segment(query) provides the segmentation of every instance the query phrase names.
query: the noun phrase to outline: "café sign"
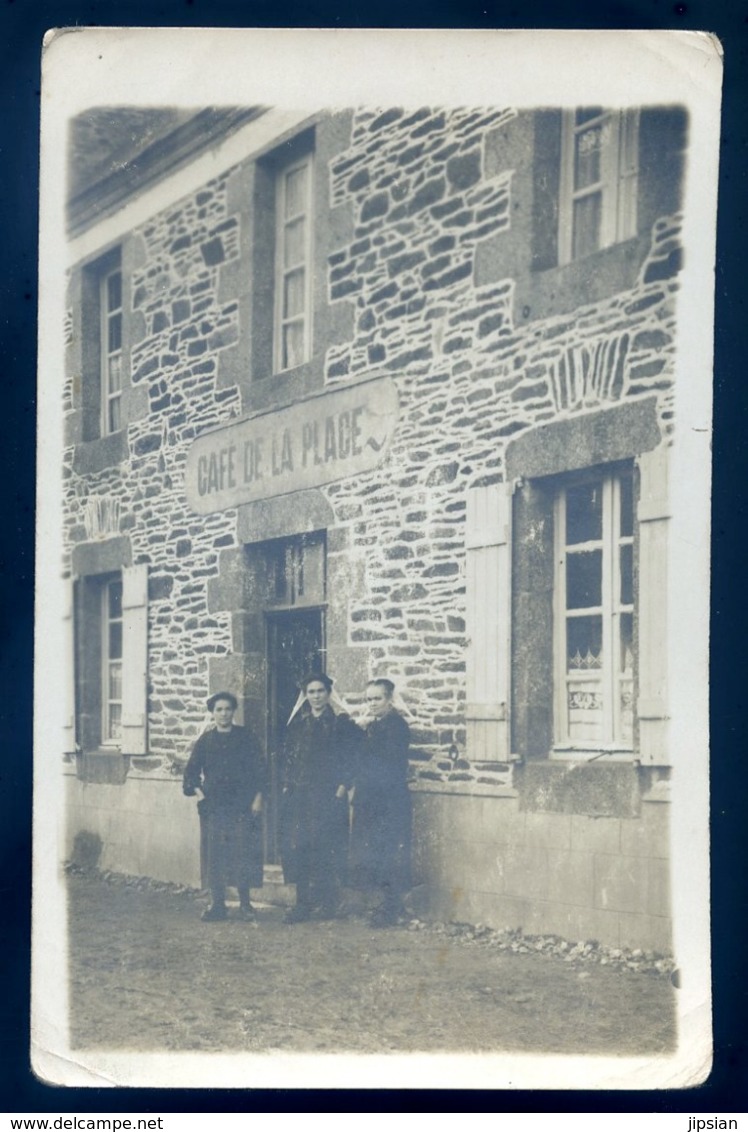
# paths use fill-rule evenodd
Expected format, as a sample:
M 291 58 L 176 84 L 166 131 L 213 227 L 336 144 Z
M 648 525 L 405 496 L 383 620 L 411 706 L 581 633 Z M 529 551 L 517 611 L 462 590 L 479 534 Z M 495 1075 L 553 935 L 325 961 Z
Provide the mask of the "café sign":
M 398 417 L 398 394 L 394 382 L 386 376 L 315 396 L 300 402 L 219 427 L 197 438 L 188 453 L 185 475 L 186 498 L 191 508 L 199 514 L 208 514 L 303 489 L 317 487 L 374 469 L 385 457 Z

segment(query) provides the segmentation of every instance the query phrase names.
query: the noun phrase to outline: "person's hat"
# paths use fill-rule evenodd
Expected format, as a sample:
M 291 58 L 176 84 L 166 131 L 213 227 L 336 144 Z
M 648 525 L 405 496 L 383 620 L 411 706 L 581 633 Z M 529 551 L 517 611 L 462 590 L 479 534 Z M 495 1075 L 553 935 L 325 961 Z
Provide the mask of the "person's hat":
M 207 709 L 209 712 L 213 712 L 218 701 L 223 700 L 229 703 L 234 711 L 238 708 L 238 700 L 231 692 L 222 691 L 214 694 L 207 700 Z

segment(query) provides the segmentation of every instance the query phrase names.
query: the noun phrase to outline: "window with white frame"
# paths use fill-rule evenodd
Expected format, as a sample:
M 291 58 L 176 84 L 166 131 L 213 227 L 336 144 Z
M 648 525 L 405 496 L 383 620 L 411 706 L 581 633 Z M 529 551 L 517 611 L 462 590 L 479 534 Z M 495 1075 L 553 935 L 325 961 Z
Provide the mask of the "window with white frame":
M 118 266 L 102 274 L 100 284 L 101 342 L 100 350 L 101 366 L 101 435 L 109 435 L 122 429 L 122 367 L 123 291 L 121 270 Z
M 101 727 L 102 745 L 116 745 L 121 742 L 122 724 L 123 648 L 123 584 L 120 577 L 107 582 L 102 588 L 102 607 L 101 618 L 102 640 L 102 722 Z
M 559 218 L 559 261 L 563 264 L 582 258 L 606 247 L 634 236 L 637 229 L 638 150 L 639 110 L 607 110 L 597 106 L 563 112 Z
M 634 654 L 634 512 L 632 471 L 627 469 L 569 482 L 556 496 L 554 523 L 556 554 L 554 589 L 555 625 L 555 750 L 586 749 L 631 750 L 633 744 Z
M 274 367 L 276 373 L 288 370 L 308 361 L 311 355 L 312 239 L 312 153 L 306 154 L 278 170 L 276 180 L 276 270 L 275 303 Z

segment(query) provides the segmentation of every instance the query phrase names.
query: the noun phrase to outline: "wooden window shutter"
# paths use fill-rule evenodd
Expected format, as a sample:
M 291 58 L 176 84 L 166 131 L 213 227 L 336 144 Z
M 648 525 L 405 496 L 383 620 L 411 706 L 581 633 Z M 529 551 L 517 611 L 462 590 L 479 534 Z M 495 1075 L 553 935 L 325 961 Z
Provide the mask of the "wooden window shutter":
M 148 611 L 147 607 L 148 579 L 147 565 L 141 564 L 123 568 L 123 677 L 122 700 L 122 752 L 128 754 L 144 754 L 147 750 L 147 687 Z
M 467 690 L 466 718 L 468 758 L 474 761 L 506 761 L 509 757 L 509 722 L 508 718 L 510 655 L 510 558 L 509 535 L 510 496 L 504 484 L 469 490 L 467 497 L 466 540 L 467 567 L 466 590 L 467 622 L 466 676 Z
M 65 581 L 65 603 L 63 615 L 63 637 L 65 684 L 65 699 L 63 733 L 63 750 L 65 754 L 75 753 L 77 740 L 76 713 L 76 683 L 77 677 L 75 647 L 75 606 L 76 586 L 72 578 Z
M 637 712 L 639 722 L 639 742 L 641 763 L 649 765 L 669 765 L 667 671 L 668 625 L 668 595 L 667 591 L 669 507 L 668 500 L 668 448 L 662 446 L 637 458 L 640 471 L 640 495 L 637 515 L 639 527 L 639 605 L 638 691 Z
M 639 182 L 639 124 L 640 118 L 638 109 L 629 109 L 621 112 L 619 140 L 619 174 L 617 220 L 617 240 L 625 240 L 637 235 Z

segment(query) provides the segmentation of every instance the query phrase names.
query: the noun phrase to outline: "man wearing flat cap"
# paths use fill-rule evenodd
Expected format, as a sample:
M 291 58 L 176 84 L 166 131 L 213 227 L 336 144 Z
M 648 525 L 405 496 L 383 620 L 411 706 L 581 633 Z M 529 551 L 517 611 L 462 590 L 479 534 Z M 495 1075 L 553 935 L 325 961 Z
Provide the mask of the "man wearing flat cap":
M 206 704 L 214 723 L 196 741 L 184 772 L 183 793 L 193 797 L 198 789 L 203 793 L 198 806 L 207 836 L 207 870 L 212 903 L 201 917 L 208 922 L 226 920 L 225 890 L 228 884 L 237 886 L 240 904 L 238 918 L 247 922 L 256 918 L 250 899 L 250 887 L 261 887 L 263 881 L 262 834 L 260 817 L 265 773 L 259 746 L 249 729 L 232 724 L 237 705 L 237 698 L 230 692 L 220 692 L 210 697 Z

